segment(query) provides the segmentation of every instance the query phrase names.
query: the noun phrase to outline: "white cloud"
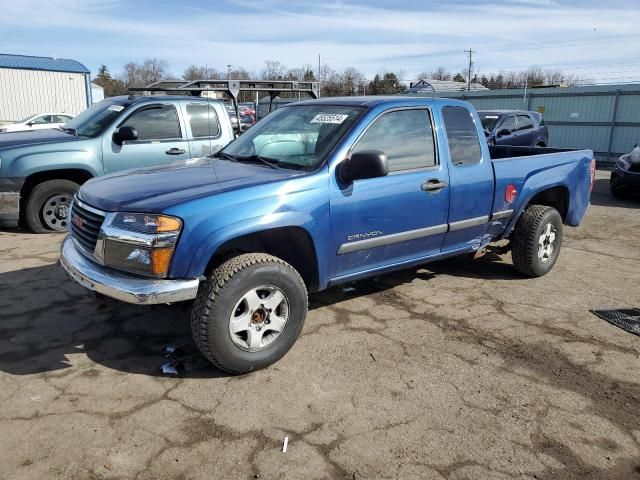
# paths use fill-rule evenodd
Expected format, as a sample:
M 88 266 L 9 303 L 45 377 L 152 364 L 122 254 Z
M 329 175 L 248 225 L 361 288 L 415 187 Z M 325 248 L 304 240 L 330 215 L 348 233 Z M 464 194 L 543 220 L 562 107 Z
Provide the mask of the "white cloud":
M 130 3 L 117 0 L 25 0 L 4 4 L 0 27 L 4 33 L 2 49 L 9 53 L 64 56 L 77 59 L 94 69 L 103 62 L 117 72 L 126 61 L 154 57 L 167 59 L 178 75 L 189 63 L 206 64 L 222 69 L 229 63 L 258 71 L 266 59 L 277 59 L 290 66 L 316 63 L 320 52 L 329 65 L 338 69 L 351 63 L 369 75 L 384 67 L 405 70 L 409 75 L 441 65 L 456 70 L 465 66 L 464 48 L 476 49 L 476 66 L 482 71 L 516 69 L 534 64 L 565 66 L 579 64 L 618 63 L 640 58 L 640 35 L 632 18 L 640 13 L 640 5 L 628 5 L 624 8 L 607 8 L 600 5 L 564 4 L 551 0 L 522 0 L 505 3 L 457 3 L 396 9 L 390 1 L 386 7 L 356 4 L 347 0 L 326 3 L 236 0 L 225 5 L 186 7 L 176 4 L 151 4 L 132 8 Z M 583 71 L 591 77 L 613 75 L 590 67 Z M 632 65 L 630 76 L 640 72 Z

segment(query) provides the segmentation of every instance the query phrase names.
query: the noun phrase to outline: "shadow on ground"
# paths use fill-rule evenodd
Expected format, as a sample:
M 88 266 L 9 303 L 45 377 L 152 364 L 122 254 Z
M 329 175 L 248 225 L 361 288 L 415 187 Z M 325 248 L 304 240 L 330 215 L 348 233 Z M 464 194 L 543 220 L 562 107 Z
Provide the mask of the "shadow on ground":
M 609 186 L 609 178 L 598 179 L 594 182 L 594 186 L 591 197 L 591 204 L 594 205 L 610 207 L 640 209 L 640 191 L 634 194 L 630 194 L 623 198 L 617 198 L 612 195 Z
M 172 359 L 163 353 L 167 346 L 179 347 L 178 354 L 173 357 L 185 370 L 181 376 L 193 378 L 209 378 L 227 375 L 208 363 L 198 351 L 192 340 L 190 328 L 190 303 L 146 307 L 131 305 L 99 297 L 78 286 L 66 277 L 60 266 L 56 264 L 14 271 L 0 274 L 0 370 L 13 374 L 23 375 L 61 370 L 73 365 L 73 354 L 85 353 L 94 362 L 118 371 L 156 376 L 163 375 L 159 367 Z M 472 262 L 466 259 L 453 259 L 430 264 L 427 270 L 414 268 L 334 288 L 312 295 L 310 299 L 310 310 L 346 300 L 394 288 L 418 278 L 429 281 L 437 272 L 473 278 L 502 279 L 514 279 L 521 278 L 509 264 L 485 260 Z

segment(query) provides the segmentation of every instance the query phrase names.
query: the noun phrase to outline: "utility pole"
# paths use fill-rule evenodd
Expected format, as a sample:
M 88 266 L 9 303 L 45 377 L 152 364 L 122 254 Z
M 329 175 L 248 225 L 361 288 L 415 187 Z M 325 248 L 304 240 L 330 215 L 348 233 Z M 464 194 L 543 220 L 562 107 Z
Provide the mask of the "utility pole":
M 468 55 L 469 59 L 468 70 L 468 81 L 467 90 L 470 91 L 471 87 L 471 74 L 473 62 L 472 61 L 472 56 L 475 52 L 474 50 L 470 48 L 469 50 L 465 50 L 465 51 Z
M 318 54 L 318 97 L 322 96 L 321 95 L 321 56 L 322 55 Z
M 229 64 L 227 66 L 227 79 L 230 79 L 231 71 L 233 65 Z

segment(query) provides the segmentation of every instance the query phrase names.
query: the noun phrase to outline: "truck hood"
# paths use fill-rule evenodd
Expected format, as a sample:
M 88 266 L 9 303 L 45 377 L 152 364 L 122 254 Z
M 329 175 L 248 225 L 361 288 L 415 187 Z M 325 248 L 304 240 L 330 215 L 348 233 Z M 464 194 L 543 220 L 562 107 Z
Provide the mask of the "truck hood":
M 165 166 L 125 171 L 93 179 L 83 185 L 78 194 L 80 200 L 100 210 L 111 212 L 123 211 L 138 212 L 161 212 L 178 204 L 230 190 L 240 189 L 283 180 L 304 174 L 304 172 L 285 169 L 274 169 L 256 164 L 240 163 L 214 158 L 203 158 L 179 161 Z
M 23 146 L 77 141 L 82 139 L 73 135 L 54 129 L 40 130 L 17 132 L 0 133 L 0 151 L 5 149 Z

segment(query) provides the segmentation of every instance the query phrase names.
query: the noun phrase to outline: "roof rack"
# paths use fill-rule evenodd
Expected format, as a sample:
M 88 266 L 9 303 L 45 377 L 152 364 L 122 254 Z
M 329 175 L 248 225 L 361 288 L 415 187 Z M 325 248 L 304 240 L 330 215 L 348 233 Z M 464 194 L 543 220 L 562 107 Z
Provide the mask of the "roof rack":
M 201 96 L 203 92 L 221 92 L 227 94 L 231 99 L 240 125 L 238 105 L 238 96 L 240 92 L 266 92 L 270 95 L 269 113 L 271 112 L 274 98 L 283 93 L 305 93 L 315 100 L 319 97 L 319 82 L 305 81 L 273 80 L 236 80 L 203 79 L 193 81 L 171 80 L 164 80 L 153 83 L 145 87 L 129 87 L 130 92 L 147 92 L 151 94 L 156 92 L 188 94 L 194 96 Z

